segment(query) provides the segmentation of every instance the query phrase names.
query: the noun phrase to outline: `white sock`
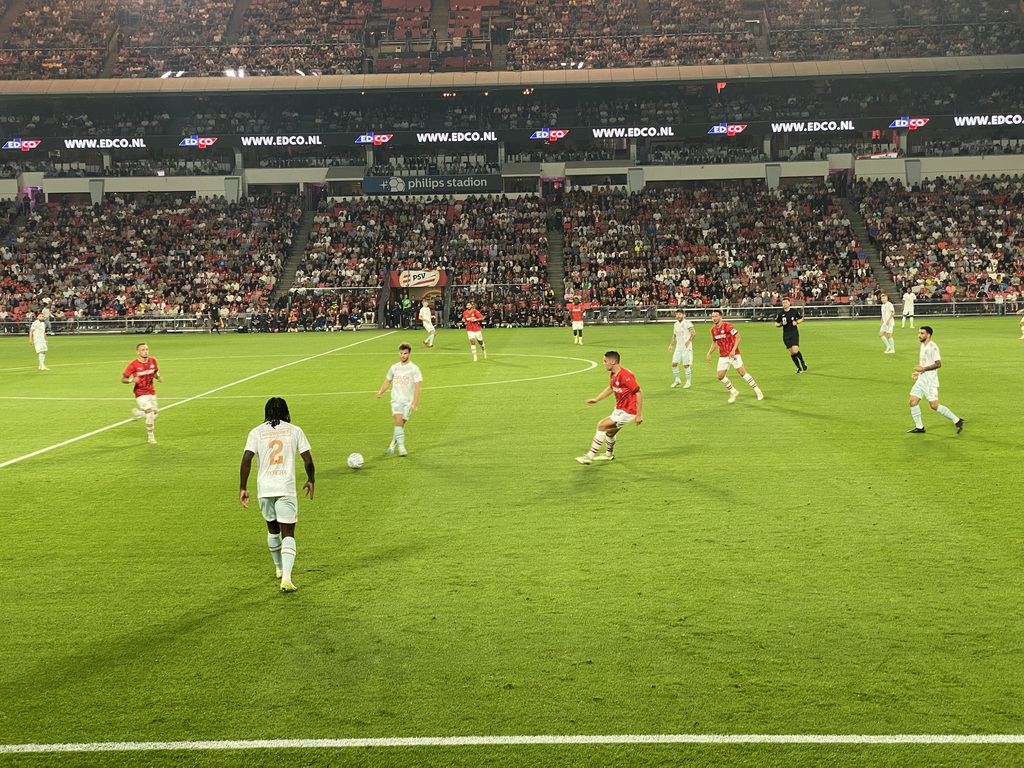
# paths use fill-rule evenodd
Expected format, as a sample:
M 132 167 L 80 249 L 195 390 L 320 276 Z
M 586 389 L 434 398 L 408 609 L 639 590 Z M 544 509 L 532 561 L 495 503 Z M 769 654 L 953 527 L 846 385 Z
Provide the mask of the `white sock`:
M 616 438 L 610 436 L 606 438 L 606 453 L 609 455 L 613 455 L 616 441 Z
M 675 382 L 680 380 L 680 376 L 679 369 L 677 366 L 673 366 L 672 369 Z
M 950 420 L 954 422 L 958 421 L 959 419 L 949 408 L 941 404 L 937 410 L 939 414 Z
M 282 558 L 281 554 L 282 544 L 282 540 L 280 534 L 272 534 L 268 533 L 267 541 L 271 556 L 274 562 L 276 568 L 282 568 Z
M 294 537 L 285 537 L 282 539 L 281 552 L 282 581 L 290 581 L 296 554 L 296 543 Z
M 911 414 L 915 424 L 916 428 L 923 428 L 923 423 L 921 415 L 921 409 L 919 405 L 911 407 Z
M 688 366 L 685 370 L 685 377 L 688 383 L 689 382 L 691 381 L 691 370 Z
M 596 433 L 589 451 L 589 455 L 592 456 L 596 455 L 605 441 L 607 434 L 599 430 Z
M 477 353 L 475 345 L 471 345 L 471 349 L 472 355 L 474 360 L 477 360 Z
M 152 437 L 154 436 L 154 425 L 156 416 L 156 412 L 148 412 L 145 416 L 146 429 L 149 436 Z
M 405 435 L 404 431 L 404 427 L 395 426 L 394 429 L 394 440 L 400 448 L 404 446 L 404 439 Z

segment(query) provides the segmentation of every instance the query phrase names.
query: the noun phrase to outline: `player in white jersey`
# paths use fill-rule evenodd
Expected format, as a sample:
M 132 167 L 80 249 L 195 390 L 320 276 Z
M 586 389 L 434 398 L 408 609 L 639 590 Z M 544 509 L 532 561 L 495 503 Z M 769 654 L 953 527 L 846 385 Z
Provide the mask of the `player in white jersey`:
M 910 326 L 913 330 L 914 313 L 916 296 L 911 290 L 907 289 L 902 298 L 903 302 L 902 313 L 902 319 L 901 328 L 905 327 L 909 318 Z
M 296 553 L 295 528 L 297 521 L 297 502 L 295 460 L 297 454 L 302 457 L 307 478 L 303 487 L 308 498 L 312 500 L 314 493 L 315 471 L 309 443 L 302 429 L 290 423 L 290 415 L 286 401 L 275 396 L 266 402 L 265 421 L 249 432 L 241 462 L 239 499 L 242 506 L 248 508 L 250 496 L 247 487 L 253 455 L 258 459 L 257 491 L 260 507 L 268 529 L 268 544 L 282 592 L 294 592 L 296 588 L 292 581 L 292 572 Z
M 889 300 L 887 294 L 882 294 L 880 298 L 881 304 L 881 324 L 879 332 L 879 336 L 883 341 L 886 347 L 884 354 L 895 354 L 893 335 L 895 310 L 893 305 Z
M 1019 338 L 1020 340 L 1024 340 L 1024 310 L 1018 310 L 1015 314 L 1022 316 L 1020 323 L 1021 336 Z
M 939 404 L 938 393 L 939 385 L 938 370 L 941 366 L 941 359 L 938 346 L 932 341 L 933 329 L 929 326 L 921 326 L 918 333 L 921 346 L 919 365 L 915 366 L 912 378 L 916 381 L 911 390 L 909 404 L 915 427 L 909 433 L 921 434 L 925 433 L 919 404 L 921 400 L 927 400 L 931 408 L 954 423 L 957 434 L 963 430 L 964 420 L 956 415 L 947 407 Z
M 45 365 L 45 359 L 48 346 L 46 336 L 46 327 L 45 322 L 47 310 L 43 310 L 36 318 L 30 326 L 29 333 L 30 341 L 33 345 L 38 356 L 38 370 L 50 370 Z
M 680 386 L 680 375 L 679 368 L 681 364 L 685 371 L 685 383 L 684 388 L 691 388 L 691 368 L 693 356 L 692 342 L 695 336 L 695 329 L 691 321 L 686 318 L 685 310 L 677 309 L 675 313 L 676 319 L 673 326 L 673 335 L 667 350 L 673 351 L 672 368 L 674 379 L 671 386 L 674 388 Z
M 418 410 L 418 404 L 423 377 L 420 368 L 410 361 L 411 346 L 403 343 L 399 347 L 400 361 L 390 368 L 376 398 L 381 398 L 390 385 L 392 389 L 391 401 L 394 427 L 393 439 L 385 453 L 392 456 L 397 448 L 399 456 L 407 456 L 404 428 L 412 412 Z
M 422 344 L 427 347 L 433 347 L 436 331 L 433 322 L 433 314 L 428 299 L 423 299 L 421 308 L 418 315 L 425 331 L 427 331 L 427 337 Z

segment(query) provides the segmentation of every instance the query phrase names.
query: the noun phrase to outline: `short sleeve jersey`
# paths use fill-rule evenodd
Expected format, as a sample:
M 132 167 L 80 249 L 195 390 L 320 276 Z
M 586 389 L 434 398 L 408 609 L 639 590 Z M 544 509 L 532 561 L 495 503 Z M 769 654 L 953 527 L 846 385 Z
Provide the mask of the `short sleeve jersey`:
M 582 322 L 584 319 L 584 305 L 579 303 L 569 304 L 568 309 L 570 316 L 572 322 Z
M 881 320 L 882 324 L 886 324 L 888 322 L 892 322 L 895 312 L 893 303 L 887 301 L 887 302 L 881 305 Z
M 677 349 L 681 349 L 685 348 L 691 337 L 691 333 L 694 328 L 692 321 L 685 319 L 681 321 L 675 321 L 673 331 Z
M 734 338 L 738 333 L 734 327 L 726 321 L 723 321 L 717 326 L 712 325 L 711 332 L 714 342 L 719 347 L 720 357 L 727 357 L 731 354 L 740 354 L 739 346 L 731 353 L 734 342 Z
M 938 346 L 934 342 L 930 341 L 921 346 L 919 362 L 921 366 L 930 366 L 941 359 Z M 938 370 L 921 371 L 919 374 L 918 382 L 924 386 L 929 387 L 936 387 L 939 385 Z
M 249 432 L 244 451 L 250 451 L 256 455 L 258 462 L 257 489 L 259 498 L 296 497 L 296 477 L 295 466 L 296 456 L 310 450 L 310 445 L 302 429 L 287 422 L 280 422 L 273 428 L 269 422 L 265 422 Z
M 30 326 L 30 338 L 33 343 L 38 344 L 43 344 L 46 340 L 46 327 L 44 322 L 36 318 Z
M 418 316 L 421 321 L 425 323 L 432 323 L 432 313 L 430 308 L 426 306 L 422 306 L 420 310 Z
M 634 416 L 637 411 L 637 393 L 641 390 L 634 374 L 627 369 L 621 367 L 618 373 L 612 373 L 610 379 L 610 386 L 616 396 L 616 408 Z
M 415 384 L 423 381 L 422 373 L 414 363 L 408 362 L 404 363 L 400 362 L 393 365 L 389 370 L 386 377 L 392 384 L 392 403 L 413 403 L 415 391 Z
M 777 315 L 776 322 L 782 325 L 784 335 L 795 333 L 798 330 L 797 321 L 802 319 L 802 312 L 798 309 L 792 307 L 788 310 L 780 310 Z
M 145 362 L 136 359 L 129 363 L 123 373 L 124 377 L 135 376 L 133 391 L 136 397 L 147 395 L 155 395 L 155 389 L 153 384 L 154 378 L 158 371 L 158 365 L 155 358 L 149 357 Z
M 477 332 L 482 330 L 480 323 L 484 318 L 482 314 L 477 309 L 473 309 L 464 311 L 462 317 L 468 332 Z
M 913 311 L 915 299 L 915 295 L 909 291 L 903 295 L 903 311 L 908 312 Z

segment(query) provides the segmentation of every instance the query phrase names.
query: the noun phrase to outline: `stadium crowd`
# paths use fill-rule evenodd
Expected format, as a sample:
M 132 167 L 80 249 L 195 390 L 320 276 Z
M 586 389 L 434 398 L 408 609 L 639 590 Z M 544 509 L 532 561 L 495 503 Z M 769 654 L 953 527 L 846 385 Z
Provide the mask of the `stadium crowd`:
M 144 201 L 132 201 L 115 196 L 100 205 L 36 205 L 20 227 L 13 227 L 0 251 L 0 305 L 16 319 L 38 309 L 45 298 L 56 317 L 83 318 L 203 313 L 212 301 L 237 311 L 265 299 L 278 280 L 282 259 L 290 247 L 300 213 L 294 201 L 286 198 L 244 198 L 235 203 L 209 198 L 185 200 L 152 196 Z
M 910 188 L 896 181 L 860 181 L 853 187 L 861 214 L 868 226 L 869 238 L 877 247 L 894 280 L 901 290 L 911 290 L 925 300 L 949 301 L 955 298 L 1017 302 L 1024 272 L 1024 180 L 1020 176 L 1001 176 L 937 177 Z
M 564 234 L 566 265 L 566 293 L 603 306 L 759 306 L 787 296 L 794 300 L 839 303 L 865 300 L 876 288 L 876 282 L 851 226 L 832 188 L 820 183 L 773 191 L 765 189 L 762 183 L 737 182 L 721 187 L 656 190 L 630 194 L 614 191 L 569 193 L 564 202 Z

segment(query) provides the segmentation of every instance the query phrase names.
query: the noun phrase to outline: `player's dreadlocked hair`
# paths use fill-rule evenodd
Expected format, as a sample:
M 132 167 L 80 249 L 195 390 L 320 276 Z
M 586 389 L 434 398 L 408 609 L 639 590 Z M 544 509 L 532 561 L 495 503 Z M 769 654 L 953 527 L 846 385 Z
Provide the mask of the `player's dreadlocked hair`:
M 276 428 L 281 421 L 290 423 L 290 416 L 287 404 L 283 398 L 277 397 L 272 397 L 267 402 L 265 408 L 265 421 L 270 423 L 271 427 Z

